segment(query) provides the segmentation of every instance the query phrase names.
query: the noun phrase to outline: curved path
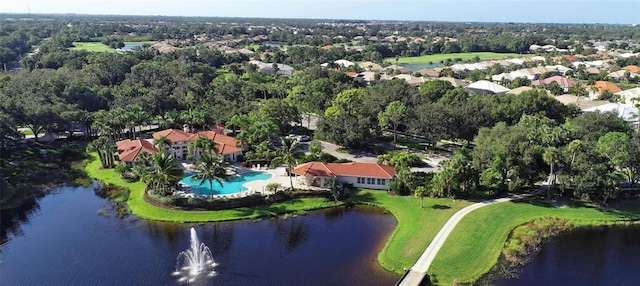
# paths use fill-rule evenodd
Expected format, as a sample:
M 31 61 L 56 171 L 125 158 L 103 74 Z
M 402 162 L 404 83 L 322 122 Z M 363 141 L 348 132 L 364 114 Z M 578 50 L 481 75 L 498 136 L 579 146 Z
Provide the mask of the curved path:
M 457 212 L 451 217 L 437 234 L 421 256 L 411 269 L 407 275 L 400 281 L 399 285 L 404 286 L 416 286 L 420 284 L 426 275 L 426 273 L 441 247 L 442 247 L 447 238 L 464 216 L 477 209 L 491 204 L 521 199 L 537 193 L 537 192 L 532 194 L 516 195 L 503 198 L 487 200 L 482 202 L 473 204 L 462 209 Z

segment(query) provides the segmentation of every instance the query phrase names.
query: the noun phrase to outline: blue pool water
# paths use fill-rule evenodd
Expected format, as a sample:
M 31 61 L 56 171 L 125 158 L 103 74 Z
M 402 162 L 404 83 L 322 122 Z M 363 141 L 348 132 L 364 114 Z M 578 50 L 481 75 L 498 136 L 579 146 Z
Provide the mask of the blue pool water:
M 232 194 L 248 190 L 242 185 L 246 183 L 257 180 L 268 180 L 273 176 L 269 173 L 263 172 L 249 172 L 227 181 L 223 181 L 222 187 L 218 182 L 213 181 L 213 194 L 216 195 Z M 192 186 L 191 187 L 190 193 L 205 195 L 210 195 L 209 181 L 205 181 L 202 185 L 199 180 L 193 179 L 191 178 L 193 174 L 190 174 L 179 182 L 185 184 Z

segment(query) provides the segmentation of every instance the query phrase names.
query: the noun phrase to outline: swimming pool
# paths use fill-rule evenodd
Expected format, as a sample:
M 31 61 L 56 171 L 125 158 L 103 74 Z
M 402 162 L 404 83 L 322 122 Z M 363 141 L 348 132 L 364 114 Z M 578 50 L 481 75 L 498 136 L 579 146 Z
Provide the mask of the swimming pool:
M 259 180 L 268 180 L 273 176 L 269 173 L 263 172 L 254 172 L 245 173 L 228 181 L 223 181 L 222 187 L 217 181 L 213 181 L 213 195 L 219 195 L 234 194 L 248 189 L 242 186 L 248 182 Z M 193 173 L 188 175 L 179 182 L 191 186 L 190 193 L 201 195 L 209 195 L 211 194 L 208 180 L 201 184 L 200 181 L 192 178 Z

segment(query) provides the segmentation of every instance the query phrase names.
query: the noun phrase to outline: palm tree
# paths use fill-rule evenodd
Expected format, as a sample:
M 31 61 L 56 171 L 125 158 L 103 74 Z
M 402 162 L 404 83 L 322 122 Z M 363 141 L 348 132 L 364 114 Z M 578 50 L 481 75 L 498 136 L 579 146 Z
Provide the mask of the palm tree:
M 146 123 L 150 118 L 147 112 L 143 110 L 137 105 L 132 105 L 127 108 L 126 111 L 127 122 L 127 126 L 132 132 L 133 138 L 136 139 L 136 127 Z
M 146 167 L 150 167 L 153 159 L 152 155 L 150 153 L 146 152 L 142 151 L 144 152 L 139 153 L 135 160 L 137 163 L 141 165 Z
M 578 102 L 580 98 L 588 95 L 587 91 L 579 84 L 575 84 L 571 89 L 572 89 L 572 93 L 576 96 L 576 103 Z
M 147 190 L 151 187 L 160 189 L 162 195 L 169 195 L 171 191 L 170 187 L 175 186 L 184 176 L 184 171 L 177 165 L 178 161 L 175 157 L 167 153 L 161 152 L 153 155 L 152 163 L 153 167 L 151 171 L 143 176 L 142 179 L 147 185 Z
M 250 128 L 251 129 L 249 139 L 249 143 L 256 143 L 265 139 L 270 140 L 272 135 L 277 134 L 279 131 L 278 125 L 277 125 L 271 121 L 258 121 L 253 124 Z
M 108 137 L 104 136 L 100 136 L 100 137 L 88 144 L 87 149 L 88 152 L 97 152 L 103 168 L 112 168 L 114 165 L 114 154 L 117 150 L 115 145 L 110 141 Z
M 428 191 L 426 187 L 422 186 L 417 186 L 414 192 L 416 197 L 419 197 L 420 201 L 420 208 L 423 208 L 423 201 L 424 197 L 428 195 Z
M 192 177 L 192 178 L 200 181 L 200 184 L 209 183 L 211 197 L 213 197 L 213 182 L 216 181 L 222 186 L 223 182 L 228 180 L 228 176 L 225 169 L 221 163 L 221 160 L 218 156 L 205 153 L 200 157 L 200 160 L 193 166 L 196 172 Z
M 290 179 L 291 189 L 294 189 L 293 185 L 291 172 L 293 169 L 293 167 L 297 165 L 297 158 L 295 157 L 297 146 L 298 148 L 298 141 L 287 138 L 282 138 L 282 146 L 278 153 L 276 157 L 272 159 L 271 165 L 274 166 L 281 164 L 286 165 L 288 169 L 287 173 Z
M 543 160 L 550 165 L 550 170 L 547 187 L 547 197 L 550 198 L 551 194 L 551 186 L 555 180 L 554 177 L 554 168 L 555 164 L 559 161 L 560 154 L 557 149 L 558 148 L 552 147 L 548 147 L 543 154 Z
M 245 129 L 248 128 L 249 124 L 250 124 L 250 120 L 248 116 L 243 114 L 234 114 L 226 123 L 226 125 L 232 127 L 233 135 L 234 136 L 236 136 L 237 130 L 237 128 Z
M 568 144 L 568 149 L 570 153 L 571 151 L 572 156 L 571 158 L 571 162 L 570 166 L 573 166 L 577 152 L 578 151 L 582 148 L 582 144 L 581 140 L 577 139 L 575 140 L 574 140 Z
M 159 138 L 155 139 L 153 145 L 157 148 L 162 152 L 166 151 L 165 146 L 170 147 L 171 145 L 171 141 L 165 136 L 160 136 Z

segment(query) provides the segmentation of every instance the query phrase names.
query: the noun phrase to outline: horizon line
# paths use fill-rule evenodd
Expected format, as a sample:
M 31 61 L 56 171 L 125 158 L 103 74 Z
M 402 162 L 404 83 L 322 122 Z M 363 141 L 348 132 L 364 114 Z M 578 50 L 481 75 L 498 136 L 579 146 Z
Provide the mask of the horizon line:
M 628 26 L 635 27 L 640 25 L 637 23 L 608 23 L 600 22 L 596 23 L 580 22 L 528 22 L 506 21 L 466 21 L 462 20 L 458 21 L 430 20 L 406 20 L 384 19 L 358 19 L 336 18 L 307 18 L 285 17 L 259 17 L 237 16 L 208 16 L 186 15 L 170 15 L 148 14 L 101 14 L 79 13 L 70 12 L 66 13 L 43 13 L 21 12 L 0 12 L 0 15 L 17 15 L 56 16 L 73 16 L 71 15 L 105 17 L 109 16 L 128 17 L 147 17 L 170 18 L 196 18 L 241 19 L 254 19 L 295 20 L 318 20 L 341 21 L 385 22 L 406 22 L 429 23 L 457 23 L 470 24 L 474 23 L 493 24 L 544 24 L 567 25 L 607 25 Z

